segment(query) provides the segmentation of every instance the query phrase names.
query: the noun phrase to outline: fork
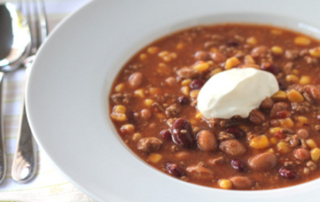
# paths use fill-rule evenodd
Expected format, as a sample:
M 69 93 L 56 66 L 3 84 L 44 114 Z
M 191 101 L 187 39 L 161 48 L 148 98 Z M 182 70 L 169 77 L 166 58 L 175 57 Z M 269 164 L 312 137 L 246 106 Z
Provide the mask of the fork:
M 20 125 L 17 143 L 16 151 L 14 155 L 11 173 L 13 180 L 19 183 L 26 183 L 30 181 L 35 176 L 37 169 L 37 148 L 36 143 L 33 137 L 26 114 L 25 106 L 25 102 L 23 99 L 22 113 L 20 121 Z M 31 56 L 25 61 L 26 73 L 26 81 L 28 76 L 28 67 L 32 65 L 32 62 L 37 51 L 40 46 L 44 40 L 48 33 L 45 5 L 44 4 L 44 0 L 19 0 L 20 10 L 26 14 L 29 25 L 31 32 L 32 39 L 31 40 L 32 47 L 31 52 Z

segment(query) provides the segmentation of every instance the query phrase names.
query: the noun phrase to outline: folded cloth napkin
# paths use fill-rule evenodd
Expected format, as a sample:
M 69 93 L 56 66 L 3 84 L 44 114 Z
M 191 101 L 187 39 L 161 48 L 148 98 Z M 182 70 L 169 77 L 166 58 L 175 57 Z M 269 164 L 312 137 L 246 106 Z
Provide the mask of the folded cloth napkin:
M 6 177 L 4 181 L 0 186 L 0 202 L 7 201 L 36 202 L 54 202 L 87 202 L 95 201 L 75 187 L 75 186 L 62 176 L 60 172 L 56 169 L 51 161 L 42 148 L 38 148 L 38 155 L 39 159 L 38 166 L 38 171 L 35 178 L 30 182 L 26 184 L 19 184 L 13 181 L 11 177 L 11 167 L 14 153 L 16 148 L 19 119 L 22 107 L 22 99 L 25 75 L 25 69 L 20 69 L 14 72 L 6 74 L 4 80 L 4 101 L 3 106 L 4 124 L 5 142 L 8 167 Z M 49 29 L 51 29 L 64 17 L 90 0 L 45 0 L 46 9 L 48 15 Z M 0 0 L 0 4 L 4 2 Z

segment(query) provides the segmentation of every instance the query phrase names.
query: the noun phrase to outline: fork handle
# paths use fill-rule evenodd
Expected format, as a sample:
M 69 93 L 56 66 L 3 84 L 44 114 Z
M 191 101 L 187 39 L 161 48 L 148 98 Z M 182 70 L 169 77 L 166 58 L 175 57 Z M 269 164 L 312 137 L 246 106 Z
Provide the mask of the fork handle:
M 14 180 L 19 183 L 26 183 L 30 181 L 35 176 L 37 169 L 37 159 L 36 144 L 32 136 L 32 134 L 28 121 L 26 114 L 25 106 L 25 102 L 23 101 L 22 113 L 21 117 L 20 128 L 18 136 L 18 141 L 16 150 L 13 161 L 11 174 L 13 179 Z
M 3 90 L 3 83 L 4 73 L 2 72 L 0 72 L 0 184 L 2 183 L 5 178 L 7 166 L 5 149 L 4 142 L 5 141 L 4 136 L 4 131 L 3 126 L 4 126 L 2 110 L 2 105 L 3 99 L 2 101 L 3 95 L 2 96 Z

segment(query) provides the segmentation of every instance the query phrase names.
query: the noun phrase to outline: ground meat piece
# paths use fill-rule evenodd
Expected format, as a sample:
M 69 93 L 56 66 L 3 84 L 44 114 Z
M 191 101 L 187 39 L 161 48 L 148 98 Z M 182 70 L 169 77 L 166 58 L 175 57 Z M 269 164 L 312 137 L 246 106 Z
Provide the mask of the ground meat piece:
M 317 165 L 312 161 L 308 161 L 306 164 L 308 168 L 312 171 L 316 169 L 317 167 Z
M 299 145 L 300 142 L 299 139 L 298 135 L 289 136 L 291 137 L 291 138 L 289 142 L 291 147 L 295 147 Z
M 204 48 L 207 49 L 213 46 L 215 46 L 219 44 L 219 42 L 215 41 L 208 41 L 204 43 Z
M 206 51 L 197 51 L 194 56 L 196 58 L 194 59 L 201 60 L 206 60 L 210 59 L 210 56 L 208 52 Z
M 213 159 L 209 159 L 208 162 L 207 160 L 208 164 L 213 165 L 215 165 L 219 163 L 223 163 L 225 160 L 223 156 L 219 157 Z
M 320 99 L 320 86 L 318 85 L 306 85 L 304 88 L 305 91 L 311 95 L 314 99 L 319 101 Z
M 304 58 L 307 63 L 307 64 L 311 64 L 314 65 L 318 64 L 318 62 L 317 58 L 316 58 L 309 56 L 305 56 Z
M 292 109 L 293 110 L 299 113 L 305 113 L 310 112 L 310 107 L 311 109 L 310 103 L 306 102 L 300 102 L 302 103 L 293 102 L 295 103 L 291 103 Z
M 272 108 L 272 107 L 274 103 L 272 99 L 268 97 L 266 97 L 261 103 L 260 108 L 264 109 L 268 109 Z
M 177 104 L 172 104 L 174 105 L 171 105 L 165 109 L 165 113 L 167 116 L 168 117 L 175 117 L 179 114 L 180 110 L 180 109 Z
M 307 93 L 304 89 L 301 94 L 302 94 L 306 101 L 312 104 L 314 103 L 314 99 L 311 97 L 309 93 Z
M 156 151 L 160 149 L 163 143 L 160 139 L 153 137 L 148 137 L 140 139 L 137 146 L 138 150 L 149 153 L 150 152 Z
M 252 110 L 249 115 L 249 120 L 254 123 L 257 124 L 262 124 L 266 119 L 265 120 L 265 115 L 258 110 Z
M 182 78 L 193 78 L 197 76 L 198 74 L 199 76 L 199 72 L 191 68 L 187 67 L 184 67 L 178 70 L 177 71 L 177 75 Z
M 299 50 L 286 50 L 285 53 L 285 57 L 290 60 L 293 60 L 298 58 L 299 56 Z
M 309 50 L 307 49 L 303 49 L 299 52 L 299 56 L 304 56 L 308 54 L 309 52 Z
M 293 89 L 301 93 L 304 89 L 305 87 L 302 85 L 298 84 L 295 84 L 288 86 L 288 91 L 292 90 Z
M 155 103 L 151 103 L 153 104 L 151 105 L 154 111 L 157 112 L 163 112 L 164 110 L 164 108 L 157 102 L 153 102 Z
M 320 132 L 320 125 L 315 125 L 314 128 L 315 131 Z
M 110 96 L 112 101 L 115 103 L 123 103 L 128 104 L 130 100 L 131 96 L 131 94 L 121 93 L 117 93 L 115 94 L 114 94 Z
M 279 103 L 275 103 L 272 108 L 270 114 L 271 117 L 275 117 L 277 116 L 277 112 L 285 110 L 288 108 L 288 104 L 284 102 L 277 102 Z
M 285 73 L 285 74 L 289 74 L 291 71 L 293 67 L 293 62 L 288 62 L 284 65 L 283 69 Z
M 268 51 L 268 48 L 265 46 L 259 46 L 255 48 L 251 51 L 251 56 L 255 58 L 258 57 L 262 58 L 265 57 Z
M 233 134 L 225 132 L 226 131 L 221 131 L 218 136 L 218 140 L 222 141 L 225 140 L 234 139 L 235 137 Z

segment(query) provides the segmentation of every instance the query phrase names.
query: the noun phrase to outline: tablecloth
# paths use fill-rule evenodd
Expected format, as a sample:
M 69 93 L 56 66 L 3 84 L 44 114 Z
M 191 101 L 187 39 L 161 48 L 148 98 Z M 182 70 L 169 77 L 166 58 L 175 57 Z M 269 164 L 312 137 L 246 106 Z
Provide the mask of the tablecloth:
M 87 195 L 82 192 L 71 183 L 56 169 L 51 161 L 44 151 L 38 146 L 38 154 L 39 158 L 38 167 L 38 171 L 35 178 L 30 182 L 26 184 L 18 184 L 12 180 L 10 172 L 12 163 L 13 155 L 15 151 L 17 140 L 19 118 L 21 110 L 25 73 L 25 69 L 18 69 L 17 71 L 6 74 L 4 79 L 3 106 L 5 144 L 7 156 L 8 167 L 6 177 L 4 181 L 0 186 L 0 202 L 6 201 L 33 202 L 48 202 L 52 201 L 57 202 L 88 202 L 95 201 Z M 45 4 L 48 17 L 49 30 L 54 29 L 58 22 L 90 0 L 45 0 Z M 0 0 L 0 4 L 5 1 Z M 18 1 L 9 1 L 15 3 Z

